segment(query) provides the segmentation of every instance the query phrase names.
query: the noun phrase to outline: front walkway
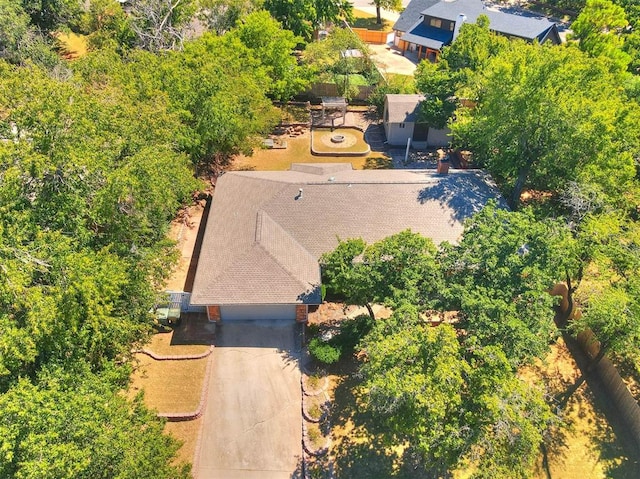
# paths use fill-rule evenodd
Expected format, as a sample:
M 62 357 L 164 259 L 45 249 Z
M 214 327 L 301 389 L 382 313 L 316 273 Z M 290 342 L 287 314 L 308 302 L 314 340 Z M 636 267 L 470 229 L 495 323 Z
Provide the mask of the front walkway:
M 199 446 L 194 463 L 194 477 L 201 479 L 291 479 L 300 476 L 302 451 L 301 378 L 299 366 L 300 342 L 296 324 L 288 321 L 254 321 L 250 322 L 226 322 L 218 328 L 209 383 L 209 398 L 205 409 Z

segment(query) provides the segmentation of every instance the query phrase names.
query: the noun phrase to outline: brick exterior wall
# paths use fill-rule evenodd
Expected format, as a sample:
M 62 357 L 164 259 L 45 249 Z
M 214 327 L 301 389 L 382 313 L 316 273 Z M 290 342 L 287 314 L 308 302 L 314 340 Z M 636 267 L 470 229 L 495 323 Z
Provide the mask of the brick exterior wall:
M 211 305 L 207 306 L 207 314 L 209 321 L 221 322 L 220 310 L 220 306 L 218 305 Z
M 303 322 L 307 322 L 308 318 L 308 306 L 306 305 L 296 305 L 296 321 L 301 323 Z

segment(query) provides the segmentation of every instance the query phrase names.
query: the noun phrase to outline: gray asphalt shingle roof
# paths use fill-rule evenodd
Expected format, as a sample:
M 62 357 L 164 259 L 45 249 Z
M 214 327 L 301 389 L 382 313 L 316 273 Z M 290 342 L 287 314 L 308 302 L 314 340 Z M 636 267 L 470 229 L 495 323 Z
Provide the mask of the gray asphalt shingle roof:
M 480 0 L 412 0 L 400 16 L 394 25 L 394 30 L 406 32 L 402 39 L 411 43 L 435 49 L 440 49 L 452 41 L 452 32 L 441 30 L 426 26 L 416 25 L 423 15 L 452 21 L 456 21 L 459 14 L 465 14 L 467 23 L 475 23 L 480 13 L 489 16 L 491 30 L 504 34 L 518 37 L 529 40 L 537 39 L 542 42 L 546 39 L 549 33 L 554 27 L 555 23 L 537 14 L 516 8 L 489 6 Z
M 416 122 L 420 103 L 424 100 L 425 96 L 416 94 L 386 94 L 387 113 L 388 115 L 386 118 L 389 123 Z
M 407 32 L 410 28 L 414 26 L 417 21 L 419 21 L 420 17 L 422 11 L 438 3 L 441 0 L 412 0 L 403 11 L 393 26 L 393 30 L 403 32 Z
M 488 175 L 478 170 L 456 170 L 444 177 L 431 170 L 352 170 L 350 164 L 294 164 L 291 171 L 282 172 L 268 171 L 229 172 L 218 179 L 210 210 L 191 297 L 192 304 L 238 304 L 302 303 L 315 304 L 320 303 L 320 280 L 319 257 L 337 246 L 338 240 L 359 237 L 370 243 L 406 229 L 423 234 L 438 243 L 443 241 L 456 242 L 462 233 L 464 220 L 483 207 L 490 198 L 500 198 Z
M 540 15 L 514 8 L 502 8 L 490 7 L 480 0 L 454 0 L 450 1 L 441 1 L 425 9 L 421 13 L 426 16 L 455 21 L 460 13 L 467 17 L 466 23 L 474 23 L 481 14 L 487 15 L 490 21 L 489 28 L 494 31 L 504 34 L 511 35 L 531 40 L 544 36 L 547 31 L 554 26 L 554 23 Z M 420 20 L 418 15 L 416 21 Z

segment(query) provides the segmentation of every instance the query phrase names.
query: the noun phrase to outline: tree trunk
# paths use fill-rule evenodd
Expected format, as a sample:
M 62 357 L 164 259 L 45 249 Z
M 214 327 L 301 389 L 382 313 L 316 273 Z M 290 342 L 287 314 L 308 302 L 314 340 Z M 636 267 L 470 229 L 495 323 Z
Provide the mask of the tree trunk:
M 381 9 L 379 5 L 377 3 L 376 5 L 376 13 L 377 17 L 376 22 L 378 24 L 382 24 L 381 13 Z
M 367 302 L 366 304 L 365 302 L 365 307 L 366 307 L 371 318 L 371 319 L 375 321 L 375 316 L 371 304 Z
M 525 183 L 530 171 L 532 162 L 528 161 L 526 165 L 519 171 L 509 203 L 511 207 L 515 212 L 518 208 L 520 203 L 520 199 Z

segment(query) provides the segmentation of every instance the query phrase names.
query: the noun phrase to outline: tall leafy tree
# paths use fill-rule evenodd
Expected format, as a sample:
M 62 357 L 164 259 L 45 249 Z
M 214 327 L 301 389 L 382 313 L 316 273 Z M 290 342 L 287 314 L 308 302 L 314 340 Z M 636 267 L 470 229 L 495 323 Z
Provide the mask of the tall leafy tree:
M 305 76 L 305 70 L 298 63 L 297 59 L 294 55 L 294 50 L 298 44 L 302 42 L 302 38 L 294 36 L 292 32 L 283 29 L 279 23 L 271 17 L 267 11 L 259 11 L 246 16 L 229 35 L 236 37 L 252 52 L 257 60 L 263 65 L 270 80 L 267 94 L 276 100 L 285 101 L 306 88 L 308 82 Z
M 61 26 L 74 26 L 79 19 L 82 12 L 83 3 L 79 0 L 20 0 L 25 11 L 30 15 L 32 23 L 36 26 L 45 31 L 53 31 Z
M 17 61 L 20 57 L 20 46 L 28 32 L 30 19 L 19 2 L 8 0 L 0 0 L 0 57 L 13 62 Z
M 459 85 L 459 74 L 448 69 L 445 62 L 440 62 L 436 64 L 429 62 L 421 62 L 416 70 L 416 86 L 419 91 L 425 95 L 425 100 L 421 103 L 419 114 L 420 120 L 435 128 L 441 129 L 445 127 L 453 116 L 458 106 L 458 101 L 455 95 L 457 89 Z
M 163 88 L 169 97 L 173 109 L 179 112 L 188 128 L 187 150 L 196 164 L 213 165 L 214 169 L 221 168 L 231 155 L 241 152 L 250 153 L 263 134 L 267 133 L 278 121 L 278 114 L 266 94 L 271 87 L 267 69 L 254 52 L 245 46 L 237 35 L 225 35 L 221 37 L 205 34 L 199 39 L 185 45 L 184 51 L 174 53 L 161 67 Z
M 638 279 L 640 272 L 640 227 L 636 221 L 625 217 L 618 213 L 593 214 L 585 219 L 577 237 L 591 249 L 591 261 L 587 278 L 576 295 L 582 311 L 569 325 L 570 329 L 577 334 L 589 329 L 593 332 L 600 346 L 598 355 L 593 359 L 596 364 L 605 354 L 610 353 L 620 358 L 633 359 L 640 345 L 640 283 Z
M 407 230 L 370 245 L 359 239 L 341 241 L 335 250 L 322 256 L 323 281 L 329 293 L 340 295 L 349 303 L 366 306 L 373 319 L 372 303 L 382 303 L 394 307 L 407 303 L 418 305 L 423 308 L 433 304 L 435 295 L 441 284 L 438 266 L 435 261 L 436 249 L 432 241 L 420 235 Z
M 167 268 L 156 268 L 158 260 L 171 262 L 170 246 L 164 239 L 168 221 L 199 185 L 193 178 L 187 157 L 176 152 L 168 138 L 180 131 L 180 125 L 157 94 L 141 101 L 139 78 L 136 87 L 117 89 L 91 82 L 107 69 L 113 74 L 124 67 L 117 55 L 85 59 L 94 77 L 75 76 L 74 81 L 57 81 L 37 68 L 4 68 L 0 80 L 0 104 L 4 112 L 1 131 L 5 140 L 0 145 L 0 162 L 5 180 L 0 187 L 3 208 L 0 214 L 0 255 L 5 266 L 0 278 L 3 315 L 0 320 L 0 387 L 6 387 L 19 376 L 33 374 L 40 365 L 72 358 L 86 361 L 98 370 L 110 361 L 128 356 L 132 342 L 142 339 L 150 327 L 146 313 L 153 300 L 155 286 L 166 276 Z
M 400 11 L 402 8 L 402 4 L 401 0 L 374 0 L 371 2 L 376 8 L 376 23 L 381 25 L 382 21 L 381 14 L 381 9 L 386 9 L 396 11 Z
M 530 209 L 515 213 L 497 208 L 495 204 L 489 204 L 466 224 L 462 239 L 458 245 L 443 249 L 441 261 L 447 283 L 447 309 L 460 311 L 463 317 L 461 325 L 470 335 L 470 339 L 484 345 L 500 344 L 511 364 L 516 366 L 543 355 L 555 333 L 552 306 L 553 301 L 548 292 L 556 282 L 565 280 L 565 269 L 573 272 L 578 268 L 577 249 L 570 231 L 559 221 L 539 221 Z
M 136 38 L 135 33 L 132 28 L 131 19 L 124 10 L 121 3 L 116 0 L 94 0 L 90 2 L 88 11 L 83 14 L 83 23 L 88 33 L 88 42 L 92 49 L 113 48 L 123 52 L 130 48 L 135 44 Z
M 620 71 L 625 71 L 630 60 L 629 55 L 622 50 L 623 42 L 622 31 L 628 24 L 624 9 L 610 0 L 587 0 L 585 7 L 571 26 L 574 36 L 579 42 L 579 48 L 593 56 L 600 56 L 611 62 L 614 67 Z
M 314 32 L 322 25 L 330 22 L 334 23 L 343 18 L 350 18 L 352 10 L 352 6 L 350 2 L 343 0 L 264 0 L 264 8 L 287 29 L 292 31 L 297 35 L 309 41 L 312 37 Z
M 389 330 L 385 320 L 378 321 L 369 337 L 365 338 L 363 352 L 366 359 L 359 370 L 364 380 L 362 386 L 367 398 L 366 405 L 385 426 L 382 430 L 388 446 L 402 444 L 412 452 L 404 457 L 418 457 L 412 467 L 424 471 L 425 477 L 443 477 L 458 467 L 472 463 L 473 477 L 500 477 L 525 478 L 530 476 L 546 428 L 553 417 L 538 390 L 517 379 L 500 348 L 493 346 L 466 351 L 458 341 L 454 328 L 449 325 L 430 327 L 417 320 L 417 312 L 403 309 L 402 319 Z
M 122 394 L 114 390 L 107 377 L 97 376 L 78 367 L 74 374 L 57 370 L 41 374 L 41 379 L 34 384 L 23 378 L 0 398 L 0 476 L 16 478 L 85 479 L 131 479 L 141 477 L 164 479 L 185 479 L 190 476 L 187 465 L 174 466 L 169 463 L 179 447 L 176 441 L 162 434 L 163 425 L 153 413 L 145 408 L 140 397 L 130 403 Z
M 512 41 L 507 49 L 491 61 L 477 89 L 479 103 L 475 109 L 459 109 L 452 129 L 456 144 L 471 148 L 478 164 L 487 168 L 507 193 L 510 205 L 515 208 L 519 207 L 522 191 L 526 187 L 558 193 L 570 181 L 597 183 L 613 201 L 620 200 L 635 174 L 634 157 L 638 147 L 637 131 L 630 126 L 638 116 L 637 105 L 627 102 L 621 90 L 609 88 L 619 80 L 610 72 L 606 63 L 579 53 L 577 49 L 548 47 Z

